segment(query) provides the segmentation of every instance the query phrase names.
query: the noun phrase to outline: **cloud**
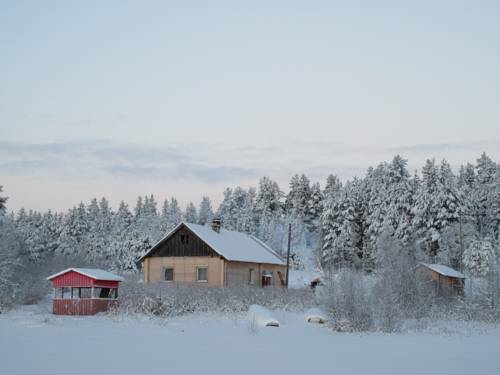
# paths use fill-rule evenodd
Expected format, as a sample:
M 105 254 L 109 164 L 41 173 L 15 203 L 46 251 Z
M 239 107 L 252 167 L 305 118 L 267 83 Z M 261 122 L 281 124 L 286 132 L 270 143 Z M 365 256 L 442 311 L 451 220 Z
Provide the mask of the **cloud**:
M 383 152 L 398 153 L 404 154 L 409 153 L 425 153 L 432 157 L 432 154 L 446 152 L 459 152 L 470 151 L 479 153 L 485 151 L 492 150 L 500 148 L 500 140 L 483 140 L 485 141 L 464 142 L 432 144 L 423 144 L 395 147 L 391 147 L 379 150 Z
M 211 183 L 221 181 L 233 182 L 242 178 L 258 176 L 256 169 L 229 165 L 221 165 L 215 164 L 192 152 L 189 147 L 164 147 L 136 145 L 105 141 L 89 141 L 85 142 L 76 142 L 45 144 L 14 143 L 0 142 L 0 172 L 20 175 L 57 176 L 63 178 L 91 178 L 109 176 L 116 178 L 136 178 L 161 180 L 178 179 Z

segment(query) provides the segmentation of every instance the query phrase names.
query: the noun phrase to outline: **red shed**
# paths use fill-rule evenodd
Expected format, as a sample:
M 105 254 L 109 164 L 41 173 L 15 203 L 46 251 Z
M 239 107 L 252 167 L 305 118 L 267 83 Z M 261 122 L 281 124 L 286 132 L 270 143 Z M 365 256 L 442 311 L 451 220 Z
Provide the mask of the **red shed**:
M 118 287 L 123 278 L 114 274 L 100 269 L 78 268 L 69 268 L 46 278 L 52 282 L 54 290 L 53 301 L 53 313 L 57 315 L 93 315 L 99 312 L 105 311 L 112 305 L 117 303 L 118 293 Z

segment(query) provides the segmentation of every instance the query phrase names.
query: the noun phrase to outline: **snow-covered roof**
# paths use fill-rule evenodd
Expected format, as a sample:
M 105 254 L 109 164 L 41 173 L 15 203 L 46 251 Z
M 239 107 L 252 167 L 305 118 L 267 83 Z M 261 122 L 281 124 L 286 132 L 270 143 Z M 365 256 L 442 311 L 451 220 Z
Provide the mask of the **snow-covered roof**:
M 89 277 L 96 280 L 107 281 L 123 281 L 123 278 L 110 272 L 101 269 L 83 268 L 69 268 L 62 271 L 52 275 L 47 278 L 47 280 L 51 280 L 59 276 L 72 271 L 76 272 Z
M 235 231 L 231 231 L 221 228 L 219 233 L 215 232 L 210 226 L 205 226 L 182 222 L 170 232 L 144 255 L 139 259 L 141 261 L 150 254 L 160 245 L 174 234 L 181 226 L 185 226 L 208 245 L 216 252 L 229 261 L 234 261 L 285 265 L 282 258 L 268 246 L 258 239 L 253 236 L 243 233 Z
M 420 265 L 428 268 L 444 276 L 456 278 L 466 279 L 464 274 L 449 267 L 444 265 L 438 264 L 434 264 L 420 263 Z

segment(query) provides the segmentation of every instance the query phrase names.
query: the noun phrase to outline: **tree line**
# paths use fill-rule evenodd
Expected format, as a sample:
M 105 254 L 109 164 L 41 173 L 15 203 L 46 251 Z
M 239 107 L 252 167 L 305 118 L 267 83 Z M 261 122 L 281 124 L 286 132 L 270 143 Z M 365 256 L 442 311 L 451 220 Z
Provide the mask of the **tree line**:
M 287 194 L 282 191 L 277 182 L 267 177 L 261 178 L 257 187 L 244 188 L 239 186 L 226 189 L 219 207 L 214 209 L 209 198 L 205 196 L 198 206 L 190 203 L 182 209 L 175 198 L 166 199 L 160 204 L 152 194 L 139 198 L 132 209 L 123 200 L 114 211 L 106 198 L 94 199 L 87 204 L 81 203 L 65 212 L 39 212 L 22 208 L 18 211 L 7 213 L 7 198 L 0 198 L 0 211 L 2 218 L 2 236 L 15 244 L 3 248 L 17 261 L 36 263 L 55 256 L 76 256 L 90 264 L 100 264 L 119 271 L 137 269 L 136 260 L 170 230 L 182 220 L 203 225 L 209 224 L 214 214 L 221 218 L 223 227 L 252 234 L 280 252 L 286 249 L 288 224 L 292 225 L 293 240 L 292 247 L 295 266 L 316 266 L 326 268 L 350 267 L 370 272 L 376 269 L 386 255 L 383 250 L 388 241 L 400 251 L 417 260 L 438 262 L 479 274 L 486 272 L 492 261 L 498 259 L 500 212 L 500 165 L 483 153 L 474 164 L 466 163 L 455 174 L 447 161 L 427 160 L 420 173 L 410 173 L 405 159 L 398 155 L 391 160 L 369 168 L 363 177 L 357 177 L 344 183 L 334 174 L 328 176 L 323 189 L 318 182 L 311 182 L 305 174 L 292 176 Z

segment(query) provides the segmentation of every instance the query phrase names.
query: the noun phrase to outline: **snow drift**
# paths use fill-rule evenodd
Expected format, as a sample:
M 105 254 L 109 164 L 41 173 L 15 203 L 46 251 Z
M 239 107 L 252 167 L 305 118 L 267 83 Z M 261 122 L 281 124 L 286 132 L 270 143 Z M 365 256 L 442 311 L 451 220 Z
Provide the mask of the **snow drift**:
M 279 321 L 272 315 L 271 311 L 262 306 L 254 304 L 250 306 L 248 313 L 248 318 L 250 322 L 255 322 L 257 325 L 267 327 L 279 327 L 280 325 Z
M 312 308 L 306 312 L 305 317 L 305 321 L 309 323 L 324 324 L 328 321 L 326 314 L 324 312 L 317 308 Z

